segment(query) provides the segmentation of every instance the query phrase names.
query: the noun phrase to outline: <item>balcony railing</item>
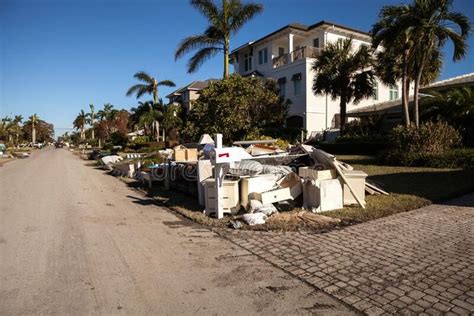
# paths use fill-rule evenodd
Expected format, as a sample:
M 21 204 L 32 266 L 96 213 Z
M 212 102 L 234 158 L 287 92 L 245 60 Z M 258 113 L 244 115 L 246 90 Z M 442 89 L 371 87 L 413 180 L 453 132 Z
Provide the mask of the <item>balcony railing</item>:
M 321 50 L 318 48 L 306 46 L 297 49 L 289 53 L 273 58 L 273 68 L 278 68 L 287 64 L 306 58 L 317 58 L 319 55 Z

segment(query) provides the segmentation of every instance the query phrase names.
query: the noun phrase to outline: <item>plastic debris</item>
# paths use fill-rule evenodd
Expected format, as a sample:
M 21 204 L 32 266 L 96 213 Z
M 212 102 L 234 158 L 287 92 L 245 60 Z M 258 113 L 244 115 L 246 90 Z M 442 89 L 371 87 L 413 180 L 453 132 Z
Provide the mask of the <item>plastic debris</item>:
M 242 217 L 245 222 L 249 225 L 251 226 L 265 224 L 265 223 L 268 218 L 264 213 L 251 213 L 247 214 L 244 214 Z

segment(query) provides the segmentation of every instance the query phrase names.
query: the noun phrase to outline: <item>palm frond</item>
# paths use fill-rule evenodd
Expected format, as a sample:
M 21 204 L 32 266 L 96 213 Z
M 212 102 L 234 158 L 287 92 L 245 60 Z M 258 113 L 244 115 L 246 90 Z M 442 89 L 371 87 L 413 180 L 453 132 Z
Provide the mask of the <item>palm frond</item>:
M 188 65 L 188 73 L 192 73 L 196 71 L 203 63 L 213 57 L 217 54 L 222 50 L 220 47 L 207 47 L 200 50 L 189 60 Z
M 174 87 L 176 86 L 174 82 L 170 80 L 165 80 L 158 82 L 158 86 L 163 86 Z
M 154 79 L 154 78 L 144 71 L 140 71 L 134 74 L 134 78 L 135 78 L 140 81 L 147 82 L 145 83 L 152 84 Z
M 210 37 L 206 35 L 197 35 L 191 36 L 186 38 L 181 41 L 175 53 L 175 60 L 180 58 L 187 53 L 191 51 L 196 49 L 200 49 L 208 47 L 213 47 L 218 46 L 223 44 L 222 39 Z
M 142 84 L 137 84 L 129 88 L 126 94 L 127 96 L 136 95 L 137 98 L 140 98 L 143 94 L 148 93 L 149 89 L 149 86 Z
M 191 0 L 191 5 L 195 7 L 198 11 L 211 21 L 215 21 L 219 19 L 219 10 L 211 0 Z
M 264 8 L 263 5 L 259 4 L 250 3 L 246 4 L 241 4 L 240 0 L 233 0 L 232 2 L 237 3 L 233 6 L 235 11 L 231 15 L 231 20 L 229 28 L 230 31 L 235 34 L 244 24 L 253 18 L 258 14 L 262 12 Z

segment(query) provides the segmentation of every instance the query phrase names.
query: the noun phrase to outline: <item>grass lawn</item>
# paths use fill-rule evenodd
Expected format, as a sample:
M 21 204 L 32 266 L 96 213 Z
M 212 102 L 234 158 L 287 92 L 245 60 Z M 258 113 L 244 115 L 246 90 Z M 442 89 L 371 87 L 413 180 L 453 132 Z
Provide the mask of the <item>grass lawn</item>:
M 341 210 L 326 212 L 325 215 L 355 222 L 361 222 L 370 220 L 396 213 L 410 210 L 459 196 L 474 191 L 474 170 L 448 169 L 444 169 L 417 167 L 404 167 L 384 166 L 375 164 L 375 158 L 368 156 L 346 156 L 342 155 L 336 158 L 350 164 L 356 169 L 362 170 L 368 174 L 370 179 L 378 182 L 383 183 L 390 196 L 381 195 L 375 196 L 366 195 L 366 199 L 367 205 L 365 210 L 359 207 L 347 207 Z
M 441 169 L 413 167 L 398 167 L 377 165 L 374 158 L 369 156 L 338 156 L 339 160 L 351 164 L 355 169 L 362 170 L 368 174 L 370 179 L 383 184 L 390 195 L 366 195 L 366 210 L 356 206 L 346 207 L 340 210 L 324 212 L 324 216 L 314 215 L 314 219 L 309 220 L 302 220 L 301 209 L 285 212 L 277 216 L 273 215 L 264 225 L 250 226 L 244 225 L 244 229 L 259 230 L 299 230 L 326 231 L 335 227 L 368 221 L 393 214 L 411 210 L 452 198 L 474 191 L 474 170 Z M 184 216 L 198 223 L 208 226 L 223 228 L 229 226 L 230 221 L 240 217 L 236 216 L 226 216 L 223 220 L 219 220 L 207 217 L 202 213 L 203 207 L 199 206 L 197 200 L 183 193 L 164 190 L 160 185 L 155 185 L 147 194 L 155 200 L 156 204 L 167 207 Z M 342 220 L 337 224 L 331 221 L 331 218 Z

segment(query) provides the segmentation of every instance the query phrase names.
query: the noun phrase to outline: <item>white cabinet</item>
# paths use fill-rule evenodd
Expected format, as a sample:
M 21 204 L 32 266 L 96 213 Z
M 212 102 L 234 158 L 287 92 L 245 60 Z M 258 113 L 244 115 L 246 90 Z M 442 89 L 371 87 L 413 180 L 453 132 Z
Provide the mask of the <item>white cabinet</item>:
M 240 209 L 239 198 L 239 181 L 227 180 L 223 180 L 223 203 L 224 213 L 236 213 Z M 206 215 L 217 212 L 216 207 L 216 190 L 215 179 L 208 179 L 204 181 L 205 197 L 205 211 Z

